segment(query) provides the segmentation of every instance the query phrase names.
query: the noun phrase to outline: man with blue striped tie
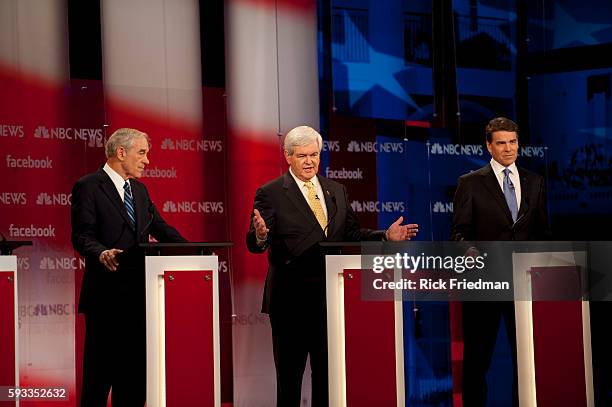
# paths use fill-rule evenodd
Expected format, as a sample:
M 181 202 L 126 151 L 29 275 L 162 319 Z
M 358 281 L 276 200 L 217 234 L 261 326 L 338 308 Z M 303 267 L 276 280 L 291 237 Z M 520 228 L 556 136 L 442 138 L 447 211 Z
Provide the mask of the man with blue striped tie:
M 72 240 L 74 248 L 85 258 L 86 265 L 79 302 L 79 312 L 85 313 L 86 329 L 81 406 L 104 406 L 112 387 L 112 406 L 144 406 L 146 394 L 145 301 L 144 280 L 144 256 L 137 244 L 147 242 L 150 234 L 161 242 L 184 242 L 185 240 L 176 229 L 167 224 L 160 215 L 151 200 L 145 185 L 137 180 L 143 175 L 145 167 L 149 162 L 148 155 L 150 144 L 148 135 L 137 130 L 124 128 L 113 133 L 106 143 L 107 163 L 97 171 L 78 180 L 72 190 Z
M 547 240 L 550 236 L 547 217 L 545 184 L 543 177 L 516 165 L 519 146 L 518 126 L 511 120 L 501 116 L 490 121 L 486 128 L 486 146 L 491 156 L 490 162 L 483 167 L 460 177 L 454 199 L 454 211 L 451 238 L 456 241 L 506 241 Z M 506 387 L 512 386 L 512 398 L 507 397 L 507 405 L 518 405 L 516 358 L 516 337 L 514 307 L 512 302 L 468 302 L 463 302 L 463 331 L 464 347 L 462 397 L 464 406 L 483 407 L 489 405 L 486 375 L 491 363 L 500 323 L 505 322 L 512 358 L 512 367 L 506 372 L 513 382 Z

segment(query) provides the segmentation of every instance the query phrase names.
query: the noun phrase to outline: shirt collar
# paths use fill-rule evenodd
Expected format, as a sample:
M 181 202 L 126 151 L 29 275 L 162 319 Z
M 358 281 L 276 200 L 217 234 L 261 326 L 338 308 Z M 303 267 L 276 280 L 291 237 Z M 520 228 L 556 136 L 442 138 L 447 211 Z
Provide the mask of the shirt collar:
M 103 168 L 103 170 L 107 173 L 118 190 L 123 190 L 125 182 L 129 182 L 129 180 L 124 180 L 122 176 L 120 175 L 106 163 Z
M 296 183 L 300 188 L 304 187 L 305 182 L 300 179 L 295 175 L 290 166 L 289 171 Z M 318 178 L 315 174 L 309 181 L 311 181 L 315 188 L 319 188 L 319 183 Z
M 518 170 L 515 162 L 514 162 L 510 165 L 507 167 L 505 167 L 492 158 L 491 159 L 490 164 L 495 174 L 499 174 L 502 173 L 505 168 L 509 169 L 511 174 L 519 176 L 518 175 Z

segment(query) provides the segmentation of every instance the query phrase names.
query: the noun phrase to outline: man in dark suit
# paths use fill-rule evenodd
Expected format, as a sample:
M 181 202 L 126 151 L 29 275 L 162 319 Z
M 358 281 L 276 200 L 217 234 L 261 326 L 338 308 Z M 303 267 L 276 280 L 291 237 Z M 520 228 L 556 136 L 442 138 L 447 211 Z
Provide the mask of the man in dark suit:
M 142 177 L 145 167 L 149 162 L 147 156 L 150 146 L 148 135 L 133 129 L 118 129 L 108 140 L 106 146 L 107 163 L 97 171 L 78 180 L 72 190 L 72 242 L 75 249 L 85 258 L 86 266 L 79 302 L 79 312 L 85 313 L 86 329 L 81 406 L 105 406 L 111 387 L 113 406 L 143 406 L 146 398 L 146 354 L 144 268 L 144 253 L 138 247 L 139 243 L 148 242 L 149 234 L 164 242 L 181 242 L 185 240 L 176 230 L 165 222 L 153 204 L 145 186 L 135 179 Z
M 310 358 L 312 374 L 312 407 L 328 407 L 327 334 L 325 280 L 325 256 L 318 243 L 323 241 L 406 240 L 416 235 L 418 225 L 402 225 L 402 216 L 385 231 L 377 231 L 360 228 L 358 221 L 350 206 L 345 187 L 336 182 L 317 175 L 322 144 L 322 139 L 319 133 L 307 126 L 299 126 L 290 131 L 285 137 L 284 146 L 285 157 L 290 167 L 288 172 L 257 189 L 254 204 L 254 212 L 246 240 L 249 250 L 254 253 L 262 253 L 268 249 L 269 268 L 265 285 L 262 311 L 270 315 L 277 382 L 277 407 L 299 407 L 301 398 L 301 384 L 308 354 Z
M 492 157 L 490 163 L 478 170 L 460 177 L 454 199 L 454 211 L 451 238 L 457 241 L 506 241 L 547 239 L 548 229 L 545 186 L 543 177 L 515 165 L 518 153 L 518 126 L 508 118 L 498 117 L 489 122 L 485 131 L 487 148 Z M 464 348 L 463 373 L 463 401 L 465 406 L 485 406 L 487 401 L 486 373 L 489 368 L 497 337 L 500 320 L 504 318 L 513 358 L 513 403 L 518 406 L 518 395 L 516 365 L 516 344 L 514 304 L 510 302 L 465 302 L 463 306 L 463 326 Z

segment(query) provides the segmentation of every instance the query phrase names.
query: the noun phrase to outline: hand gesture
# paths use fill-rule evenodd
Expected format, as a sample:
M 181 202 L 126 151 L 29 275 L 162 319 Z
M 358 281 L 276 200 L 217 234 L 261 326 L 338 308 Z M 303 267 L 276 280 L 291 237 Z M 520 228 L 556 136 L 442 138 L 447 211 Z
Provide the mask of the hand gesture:
M 266 240 L 269 230 L 267 227 L 265 222 L 258 209 L 254 209 L 253 226 L 255 230 L 256 236 L 258 240 Z
M 385 233 L 387 240 L 392 241 L 400 241 L 409 240 L 413 237 L 415 237 L 418 231 L 418 224 L 414 224 L 400 225 L 403 221 L 403 216 L 400 216 L 395 222 L 391 224 Z
M 123 250 L 117 249 L 110 249 L 102 252 L 99 257 L 99 261 L 110 271 L 116 271 L 119 264 L 118 260 L 116 257 L 118 254 L 123 252 Z

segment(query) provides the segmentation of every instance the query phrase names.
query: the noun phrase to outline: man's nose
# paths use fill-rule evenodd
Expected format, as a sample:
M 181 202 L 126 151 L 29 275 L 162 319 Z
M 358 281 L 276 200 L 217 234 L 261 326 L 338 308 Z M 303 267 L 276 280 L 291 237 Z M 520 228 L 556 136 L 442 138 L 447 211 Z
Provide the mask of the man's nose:
M 147 165 L 149 164 L 149 161 L 147 157 L 145 156 L 143 160 L 143 163 Z

